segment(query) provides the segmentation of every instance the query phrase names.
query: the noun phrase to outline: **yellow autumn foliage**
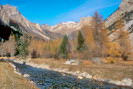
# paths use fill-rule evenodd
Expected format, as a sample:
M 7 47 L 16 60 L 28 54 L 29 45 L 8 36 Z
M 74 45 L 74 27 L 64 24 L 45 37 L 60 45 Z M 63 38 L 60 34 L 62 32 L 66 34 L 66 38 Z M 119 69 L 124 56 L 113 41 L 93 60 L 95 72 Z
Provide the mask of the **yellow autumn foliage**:
M 110 56 L 115 57 L 120 56 L 120 47 L 118 43 L 116 42 L 110 42 L 109 44 L 108 42 L 108 47 L 107 54 Z
M 107 57 L 102 60 L 104 63 L 112 63 L 110 64 L 116 63 L 119 59 L 120 58 L 111 57 Z
M 48 56 L 46 57 L 55 55 L 59 47 L 61 40 L 62 39 L 58 39 L 49 41 L 36 40 L 32 40 L 30 43 L 29 50 L 32 57 L 32 54 L 34 51 L 37 56 L 38 57 L 43 57 Z

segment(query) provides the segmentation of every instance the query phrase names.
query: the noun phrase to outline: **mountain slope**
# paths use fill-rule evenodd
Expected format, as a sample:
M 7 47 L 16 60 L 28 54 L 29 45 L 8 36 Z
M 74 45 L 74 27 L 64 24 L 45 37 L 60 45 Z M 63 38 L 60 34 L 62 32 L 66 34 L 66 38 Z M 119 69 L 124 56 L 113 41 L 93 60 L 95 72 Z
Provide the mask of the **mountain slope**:
M 123 0 L 118 9 L 108 17 L 105 21 L 106 27 L 109 27 L 110 30 L 116 29 L 114 28 L 113 28 L 116 22 L 120 19 L 124 19 L 125 25 L 125 29 L 127 29 L 131 32 L 133 29 L 133 0 Z
M 17 9 L 18 8 L 8 5 L 0 5 L 0 20 L 6 24 L 19 31 L 25 33 L 31 34 L 42 39 L 47 40 L 59 38 L 64 36 L 65 34 L 73 38 L 74 38 L 78 31 L 81 30 L 82 30 L 82 26 L 86 24 L 90 24 L 92 17 L 87 17 L 81 18 L 80 22 L 75 22 L 71 21 L 67 22 L 63 22 L 59 24 L 52 26 L 46 25 L 48 24 L 42 25 L 38 25 L 40 24 L 33 23 L 29 21 L 23 16 L 21 14 Z M 105 24 L 111 31 L 111 29 L 115 29 L 114 26 L 117 21 L 122 18 L 124 18 L 125 22 L 125 29 L 128 29 L 131 34 L 132 40 L 133 38 L 133 6 L 133 0 L 123 0 L 118 9 L 119 10 L 117 10 L 105 20 Z
M 0 20 L 2 21 L 6 24 L 10 26 L 11 26 L 17 30 L 19 30 L 21 32 L 31 34 L 37 37 L 41 38 L 45 40 L 49 40 L 50 38 L 45 35 L 44 34 L 39 24 L 32 23 L 29 21 L 23 16 L 21 14 L 17 9 L 18 8 L 8 5 L 1 5 L 0 8 Z
M 81 18 L 80 22 L 69 21 L 67 22 L 63 22 L 59 24 L 53 26 L 45 25 L 47 24 L 43 25 L 42 24 L 42 29 L 45 30 L 47 30 L 57 34 L 66 35 L 70 36 L 72 34 L 77 31 L 81 30 L 83 25 L 85 24 L 89 24 L 91 22 L 92 18 L 93 17 L 84 17 L 86 18 Z
M 33 35 L 42 39 L 47 40 L 59 38 L 64 36 L 65 34 L 69 36 L 69 35 L 73 34 L 77 31 L 81 30 L 83 24 L 87 23 L 85 22 L 90 22 L 91 18 L 91 17 L 82 18 L 80 22 L 73 22 L 71 21 L 67 22 L 63 22 L 54 26 L 50 26 L 45 24 L 46 25 L 41 25 L 34 23 L 33 23 L 29 21 L 23 16 L 21 14 L 17 9 L 16 7 L 9 5 L 0 5 L 0 19 L 3 23 L 8 25 L 15 29 L 17 31 L 24 33 Z
M 115 30 L 115 25 L 118 20 L 123 19 L 124 20 L 125 30 L 128 30 L 130 34 L 130 38 L 133 46 L 133 0 L 123 0 L 118 9 L 108 17 L 105 21 L 105 23 L 106 27 L 107 27 L 113 32 L 110 36 L 112 37 L 110 38 L 117 39 L 115 35 L 116 35 L 115 32 L 116 28 Z

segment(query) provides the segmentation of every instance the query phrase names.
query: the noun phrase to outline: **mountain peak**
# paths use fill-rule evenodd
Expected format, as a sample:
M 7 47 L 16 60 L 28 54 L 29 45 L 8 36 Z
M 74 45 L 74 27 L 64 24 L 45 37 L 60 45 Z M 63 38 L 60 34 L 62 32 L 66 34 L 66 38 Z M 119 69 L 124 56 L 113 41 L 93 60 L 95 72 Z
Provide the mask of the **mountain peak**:
M 32 34 L 33 35 L 37 37 L 45 40 L 49 40 L 50 38 L 44 35 L 44 33 L 43 33 L 41 28 L 39 24 L 35 24 L 26 19 L 22 14 L 21 16 L 21 14 L 17 9 L 17 8 L 13 6 L 6 4 L 8 5 L 1 5 L 0 8 L 0 20 L 6 24 L 8 24 L 8 25 L 13 27 L 17 29 L 18 31 L 20 30 L 24 33 Z
M 65 22 L 60 23 L 62 24 L 75 24 L 77 22 L 72 21 L 69 21 Z
M 4 5 L 1 5 L 2 9 L 13 11 L 18 11 L 16 7 L 14 6 L 12 6 L 8 4 Z
M 7 4 L 6 5 L 2 5 L 3 7 L 10 8 L 15 8 L 17 7 Z

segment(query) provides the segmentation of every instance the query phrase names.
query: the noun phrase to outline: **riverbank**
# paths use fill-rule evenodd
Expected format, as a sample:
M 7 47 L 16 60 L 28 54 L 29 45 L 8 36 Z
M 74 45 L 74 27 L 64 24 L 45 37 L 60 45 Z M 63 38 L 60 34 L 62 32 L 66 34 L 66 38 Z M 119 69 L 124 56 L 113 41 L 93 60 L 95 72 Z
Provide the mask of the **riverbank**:
M 35 87 L 35 85 L 31 83 L 30 82 L 30 81 L 15 73 L 13 67 L 8 63 L 10 62 L 0 62 L 0 89 L 37 89 L 39 88 Z
M 22 73 L 30 75 L 31 78 L 32 76 L 32 78 L 29 79 L 32 79 L 33 78 L 33 80 L 34 82 L 39 81 L 40 84 L 43 85 L 43 83 L 46 84 L 45 79 L 46 78 L 48 78 L 49 77 L 51 81 L 51 78 L 54 79 L 50 82 L 52 82 L 52 85 L 54 80 L 55 85 L 57 81 L 57 80 L 60 81 L 61 81 L 62 77 L 60 80 L 60 78 L 58 79 L 58 78 L 57 75 L 52 75 L 55 73 L 59 73 L 60 76 L 63 76 L 63 80 L 65 75 L 66 76 L 70 75 L 68 76 L 70 77 L 70 81 L 72 81 L 71 78 L 72 76 L 74 79 L 75 80 L 79 80 L 77 81 L 82 80 L 82 81 L 85 80 L 90 80 L 86 82 L 91 82 L 92 84 L 92 80 L 97 82 L 97 86 L 101 87 L 100 85 L 102 85 L 102 87 L 111 86 L 111 87 L 113 86 L 114 88 L 114 86 L 118 88 L 116 89 L 120 89 L 117 87 L 123 86 L 123 87 L 125 86 L 125 89 L 131 89 L 127 87 L 126 86 L 132 87 L 132 80 L 130 78 L 126 77 L 121 81 L 117 80 L 107 79 L 101 79 L 91 75 L 90 74 L 86 72 L 77 71 L 73 72 L 75 71 L 69 71 L 68 69 L 54 68 L 50 68 L 50 66 L 46 64 L 42 63 L 43 64 L 32 63 L 34 62 L 28 62 L 26 63 L 28 67 L 27 66 L 25 70 L 25 68 L 22 64 L 21 66 L 22 62 L 18 61 L 15 62 L 20 64 L 18 65 L 20 66 L 16 65 L 18 66 Z M 52 77 L 51 76 L 56 76 L 57 78 L 55 79 Z M 38 79 L 35 81 L 34 80 L 34 76 L 35 77 Z M 49 76 L 45 77 L 41 77 L 43 76 L 47 76 L 45 75 L 50 75 L 50 77 Z M 80 85 L 85 85 L 90 84 L 88 83 L 86 84 L 82 84 Z M 44 83 L 40 82 L 40 78 L 42 82 L 43 80 L 43 82 Z M 96 84 L 93 81 L 94 85 Z M 68 80 L 66 77 L 65 79 Z M 59 86 L 60 84 L 57 83 Z M 116 75 L 111 75 L 114 76 Z M 83 89 L 85 88 L 80 88 Z M 39 76 L 38 74 L 39 72 Z M 40 86 L 39 84 L 38 86 Z
M 89 62 L 90 61 L 83 61 L 83 63 L 79 65 L 68 65 L 64 64 L 65 62 L 66 61 L 62 60 L 46 59 L 31 59 L 33 60 L 29 61 L 32 66 L 44 67 L 49 68 L 55 71 L 69 73 L 73 75 L 75 75 L 79 77 L 80 78 L 85 78 L 83 77 L 94 79 L 94 80 L 105 81 L 109 83 L 117 84 L 118 85 L 129 86 L 133 86 L 133 61 L 120 61 L 114 64 L 101 64 L 101 65 Z

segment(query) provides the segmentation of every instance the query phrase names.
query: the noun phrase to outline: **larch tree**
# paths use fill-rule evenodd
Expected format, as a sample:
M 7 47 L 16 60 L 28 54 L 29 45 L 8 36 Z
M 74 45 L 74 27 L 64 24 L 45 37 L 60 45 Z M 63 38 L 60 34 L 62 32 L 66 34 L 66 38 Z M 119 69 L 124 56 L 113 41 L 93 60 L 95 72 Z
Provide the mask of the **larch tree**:
M 82 29 L 84 30 L 82 31 L 84 35 L 85 39 L 86 49 L 84 52 L 86 52 L 83 54 L 87 57 L 86 58 L 92 59 L 94 50 L 95 50 L 95 45 L 94 41 L 93 32 L 91 28 L 93 26 L 87 25 L 83 25 Z
M 131 41 L 129 36 L 129 32 L 124 28 L 124 21 L 123 20 L 119 20 L 116 24 L 117 32 L 116 30 L 117 34 L 117 39 L 116 40 L 120 46 L 120 51 L 122 59 L 126 61 L 127 60 L 131 57 L 132 50 Z
M 13 57 L 15 55 L 16 51 L 16 42 L 14 36 L 11 36 L 9 40 L 4 43 L 6 50 L 6 54 L 11 57 Z
M 99 12 L 96 12 L 92 19 L 91 23 L 91 27 L 90 28 L 92 31 L 95 48 L 94 51 L 94 56 L 100 57 L 104 57 L 105 53 L 106 55 L 107 48 L 107 44 L 109 41 L 107 33 L 109 33 L 106 31 L 108 31 L 105 26 L 104 22 L 102 18 L 98 13 Z

